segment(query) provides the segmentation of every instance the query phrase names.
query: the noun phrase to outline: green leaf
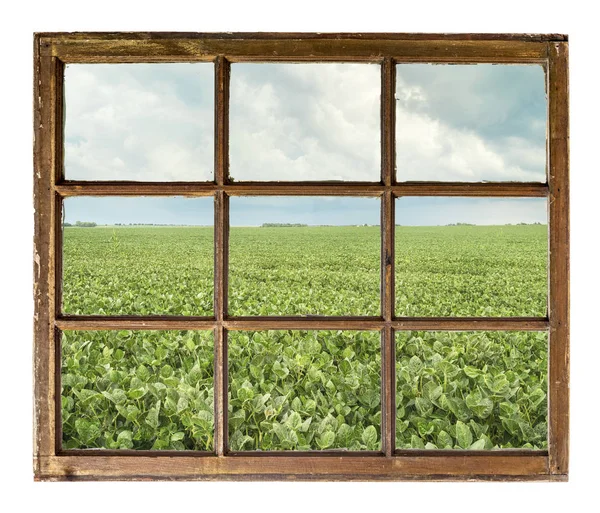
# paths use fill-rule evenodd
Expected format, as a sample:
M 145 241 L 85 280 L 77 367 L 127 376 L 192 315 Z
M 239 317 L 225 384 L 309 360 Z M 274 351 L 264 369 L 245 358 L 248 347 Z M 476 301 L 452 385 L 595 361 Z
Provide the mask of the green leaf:
M 484 439 L 480 439 L 476 441 L 469 447 L 469 449 L 474 450 L 484 450 L 486 447 L 486 440 Z
M 144 365 L 140 365 L 136 370 L 136 376 L 143 382 L 145 382 L 149 380 L 150 374 L 149 370 Z
M 416 435 L 412 434 L 410 442 L 411 448 L 416 449 L 425 449 L 425 447 L 424 443 L 422 439 Z
M 332 431 L 324 431 L 317 439 L 317 443 L 320 449 L 325 449 L 332 446 L 335 440 L 335 433 Z
M 161 368 L 160 374 L 162 378 L 170 378 L 173 374 L 173 369 L 170 365 L 166 365 Z
M 146 423 L 154 429 L 157 429 L 159 425 L 159 415 L 161 402 L 159 400 L 154 408 L 150 408 L 146 417 Z
M 452 448 L 454 444 L 453 438 L 445 431 L 443 430 L 439 432 L 437 439 L 437 445 L 441 448 Z
M 128 430 L 124 430 L 119 433 L 117 437 L 117 443 L 119 448 L 124 449 L 129 449 L 133 448 L 132 432 Z
M 442 394 L 443 390 L 442 386 L 430 381 L 424 385 L 423 390 L 425 395 L 431 402 L 435 402 Z
M 143 397 L 146 393 L 146 390 L 142 388 L 138 388 L 138 389 L 131 390 L 128 392 L 128 396 L 132 399 L 139 399 Z
M 465 402 L 468 408 L 476 414 L 480 418 L 485 419 L 492 413 L 494 404 L 492 400 L 482 395 L 481 391 L 477 390 L 478 391 L 473 392 L 466 397 Z
M 423 366 L 423 364 L 421 360 L 418 356 L 414 355 L 410 360 L 408 365 L 409 371 L 413 374 L 418 374 L 421 370 Z
M 100 436 L 101 432 L 99 426 L 95 423 L 89 421 L 85 419 L 77 419 L 75 422 L 75 426 L 77 433 L 84 444 L 89 445 L 94 443 L 96 439 Z
M 481 371 L 478 368 L 466 365 L 463 369 L 463 372 L 470 378 L 474 379 L 481 375 Z
M 363 430 L 362 436 L 362 440 L 369 450 L 377 450 L 377 445 L 378 437 L 377 430 L 374 425 L 370 425 Z
M 470 447 L 473 441 L 473 437 L 469 426 L 458 420 L 455 427 L 456 429 L 456 436 L 458 444 L 461 448 L 466 449 Z
M 171 435 L 171 441 L 175 442 L 176 441 L 180 441 L 184 439 L 185 437 L 185 433 L 183 432 L 176 432 Z
M 415 406 L 419 414 L 424 417 L 430 415 L 433 409 L 433 406 L 429 400 L 418 396 L 415 400 Z
M 301 417 L 298 413 L 294 411 L 295 412 L 291 412 L 286 421 L 286 423 L 290 428 L 294 430 L 298 430 L 300 427 L 302 423 L 302 421 Z

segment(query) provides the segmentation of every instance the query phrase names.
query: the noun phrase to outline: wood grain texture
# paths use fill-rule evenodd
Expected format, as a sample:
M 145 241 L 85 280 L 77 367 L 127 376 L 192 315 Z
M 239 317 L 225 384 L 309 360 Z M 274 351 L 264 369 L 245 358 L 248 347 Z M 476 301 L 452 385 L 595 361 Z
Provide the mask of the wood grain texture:
M 229 165 L 229 116 L 230 64 L 224 57 L 218 56 L 215 62 L 215 125 L 214 129 L 215 139 L 215 167 L 214 171 L 215 181 L 217 185 L 221 186 L 228 181 Z
M 476 183 L 430 182 L 408 182 L 387 186 L 382 183 L 364 182 L 244 182 L 220 185 L 206 182 L 139 182 L 63 181 L 54 188 L 62 197 L 83 196 L 177 196 L 197 197 L 212 196 L 221 190 L 230 196 L 280 195 L 285 196 L 322 196 L 326 195 L 341 196 L 359 196 L 378 197 L 391 190 L 395 197 L 408 196 L 445 196 L 486 197 L 546 197 L 548 193 L 548 185 L 540 183 L 508 183 L 498 182 Z
M 40 459 L 55 455 L 55 410 L 54 406 L 55 386 L 55 376 L 54 359 L 55 343 L 53 318 L 54 308 L 54 240 L 55 206 L 52 188 L 56 161 L 55 143 L 56 139 L 55 127 L 56 71 L 58 66 L 56 58 L 39 55 L 39 38 L 34 38 L 34 95 L 33 99 L 34 121 L 34 182 L 33 201 L 35 210 L 34 225 L 33 256 L 34 343 L 33 356 L 34 391 L 34 475 L 40 475 Z
M 390 186 L 395 183 L 395 142 L 396 138 L 395 121 L 396 99 L 395 100 L 396 78 L 396 65 L 392 58 L 386 57 L 381 64 L 381 173 L 381 183 L 386 186 Z
M 381 201 L 381 302 L 382 316 L 386 324 L 381 333 L 381 402 L 382 424 L 382 447 L 386 456 L 391 457 L 395 449 L 395 417 L 396 413 L 395 394 L 395 360 L 394 333 L 390 323 L 394 315 L 395 301 L 395 284 L 394 279 L 395 257 L 395 201 L 391 187 L 395 182 L 396 163 L 395 140 L 395 112 L 396 106 L 395 93 L 396 65 L 392 58 L 386 57 L 381 64 L 381 181 L 385 188 Z
M 264 480 L 400 480 L 423 479 L 436 480 L 451 479 L 466 480 L 489 479 L 515 479 L 522 480 L 541 479 L 552 480 L 561 479 L 547 474 L 548 457 L 536 455 L 526 456 L 509 454 L 463 455 L 431 456 L 422 455 L 389 457 L 381 456 L 236 456 L 214 457 L 167 456 L 66 456 L 46 457 L 41 460 L 39 480 L 63 480 L 108 479 L 125 480 L 156 479 L 211 480 L 243 479 Z
M 217 324 L 215 318 L 205 317 L 177 316 L 89 316 L 63 315 L 55 320 L 55 324 L 58 329 L 63 330 L 184 330 L 188 329 L 201 330 L 209 330 L 214 329 Z
M 59 58 L 67 63 L 88 62 L 115 62 L 210 61 L 222 55 L 232 62 L 265 61 L 303 61 L 310 60 L 333 61 L 379 62 L 388 55 L 400 62 L 482 62 L 501 63 L 544 62 L 547 56 L 547 46 L 545 42 L 530 40 L 506 39 L 485 39 L 473 40 L 456 38 L 439 40 L 425 39 L 378 39 L 305 37 L 293 38 L 261 37 L 247 38 L 196 37 L 134 38 L 124 35 L 119 38 L 96 37 L 92 34 L 83 39 L 64 34 L 43 37 L 42 52 Z
M 214 427 L 214 451 L 219 456 L 223 456 L 227 449 L 227 392 L 228 386 L 227 363 L 227 333 L 222 325 L 217 325 L 214 331 Z
M 228 305 L 229 219 L 229 196 L 221 189 L 228 180 L 229 168 L 229 99 L 230 63 L 222 56 L 218 56 L 215 61 L 215 163 L 214 174 L 216 186 L 220 188 L 215 194 L 214 272 L 214 311 L 217 324 L 215 328 L 214 390 L 215 430 L 215 451 L 218 456 L 222 456 L 227 452 L 228 436 L 227 393 L 228 388 L 227 355 L 227 332 L 222 323 L 227 315 Z
M 549 453 L 550 471 L 555 474 L 567 474 L 569 465 L 569 370 L 570 366 L 569 341 L 569 152 L 568 43 L 550 43 L 548 75 L 549 109 L 549 182 L 550 192 L 549 211 L 550 233 L 549 244 L 550 252 L 549 257 L 550 291 L 549 296 L 550 342 L 549 375 Z
M 546 184 L 539 183 L 494 182 L 472 183 L 438 182 L 406 182 L 393 185 L 393 192 L 396 197 L 407 196 L 453 196 L 476 197 L 546 197 L 548 193 L 548 188 Z M 401 177 L 401 168 L 399 173 Z
M 372 32 L 355 33 L 341 32 L 225 32 L 218 33 L 214 32 L 200 33 L 196 32 L 43 32 L 36 35 L 43 40 L 66 39 L 84 41 L 91 39 L 116 40 L 125 38 L 134 40 L 173 39 L 268 39 L 339 39 L 404 40 L 408 41 L 429 40 L 437 41 L 452 40 L 459 40 L 477 41 L 481 40 L 494 41 L 524 41 L 528 42 L 567 41 L 569 36 L 562 34 L 510 33 L 406 33 Z
M 215 199 L 215 293 L 214 304 L 216 321 L 215 336 L 215 447 L 217 455 L 222 456 L 227 450 L 227 364 L 227 334 L 223 322 L 227 315 L 228 299 L 229 212 L 229 197 L 220 190 Z M 221 172 L 220 181 L 226 176 Z M 220 159 L 221 165 L 226 161 Z
M 262 317 L 232 317 L 225 320 L 223 325 L 229 330 L 245 330 L 249 331 L 256 330 L 355 330 L 380 330 L 384 326 L 384 322 L 381 318 L 375 317 L 320 317 L 316 316 L 296 317 L 281 317 L 266 316 Z
M 473 330 L 488 331 L 543 331 L 548 329 L 550 324 L 546 318 L 496 317 L 489 318 L 408 317 L 396 318 L 389 322 L 379 317 L 321 317 L 317 316 L 295 317 L 230 317 L 223 320 L 221 324 L 228 330 L 312 330 L 380 330 L 388 326 L 398 330 L 463 331 Z M 214 329 L 220 323 L 215 318 L 205 317 L 167 316 L 86 316 L 64 315 L 55 320 L 56 327 L 62 330 L 182 330 L 186 329 L 209 330 Z
M 218 189 L 216 185 L 212 183 L 200 182 L 193 183 L 185 182 L 130 182 L 126 181 L 116 182 L 92 181 L 94 182 L 69 181 L 65 181 L 56 185 L 55 189 L 62 197 L 83 196 L 177 196 L 195 197 L 213 196 Z
M 394 331 L 390 326 L 386 326 L 382 331 L 382 354 L 381 363 L 382 367 L 381 378 L 382 424 L 382 447 L 384 452 L 387 457 L 393 456 L 395 451 L 396 425 L 396 407 L 395 346 Z
M 407 317 L 402 317 L 393 319 L 391 324 L 394 329 L 399 330 L 417 330 L 440 331 L 467 331 L 471 330 L 490 331 L 543 331 L 548 329 L 549 325 L 549 320 L 542 318 L 510 317 L 457 317 L 453 318 L 447 317 L 415 317 L 411 318 Z

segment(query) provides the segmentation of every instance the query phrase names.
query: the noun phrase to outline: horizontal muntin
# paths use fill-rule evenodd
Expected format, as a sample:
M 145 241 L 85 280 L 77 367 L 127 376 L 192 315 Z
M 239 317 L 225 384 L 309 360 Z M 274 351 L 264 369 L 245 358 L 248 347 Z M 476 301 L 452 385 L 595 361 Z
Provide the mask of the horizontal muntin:
M 382 195 L 390 189 L 395 197 L 410 196 L 518 197 L 547 197 L 549 190 L 547 184 L 532 182 L 407 182 L 385 186 L 379 182 L 337 182 L 333 181 L 317 182 L 243 182 L 220 185 L 213 182 L 166 182 L 64 181 L 54 186 L 55 190 L 61 197 L 86 196 L 213 196 L 220 190 L 230 196 L 258 196 L 263 195 L 304 196 L 334 195 L 351 196 L 367 196 L 376 197 Z
M 386 322 L 382 317 L 331 316 L 243 317 L 227 317 L 221 322 L 212 317 L 160 316 L 98 316 L 62 315 L 55 320 L 56 327 L 63 330 L 209 330 L 221 326 L 228 330 L 262 331 L 267 330 L 380 330 L 388 326 L 396 330 L 453 331 L 543 331 L 549 329 L 550 324 L 548 319 L 543 317 L 398 317 Z

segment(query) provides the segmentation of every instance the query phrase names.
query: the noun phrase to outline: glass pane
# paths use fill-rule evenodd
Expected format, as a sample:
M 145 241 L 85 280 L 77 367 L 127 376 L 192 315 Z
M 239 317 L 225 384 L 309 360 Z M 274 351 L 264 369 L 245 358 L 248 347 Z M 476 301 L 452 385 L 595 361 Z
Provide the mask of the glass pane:
M 263 315 L 352 315 L 375 316 L 380 314 L 380 257 L 379 200 L 373 198 L 279 197 L 231 198 L 230 264 L 229 269 L 229 314 L 242 316 Z
M 526 449 L 547 449 L 547 385 L 548 339 L 546 332 L 397 332 L 396 337 L 396 449 L 468 449 L 475 450 L 517 448 Z
M 397 181 L 521 181 L 546 182 L 546 133 L 547 103 L 544 71 L 541 65 L 499 65 L 495 64 L 457 65 L 403 64 L 397 66 L 396 99 L 396 135 Z
M 62 334 L 62 364 L 61 385 L 63 448 L 137 449 L 141 450 L 160 449 L 209 451 L 213 449 L 214 427 L 213 360 L 213 332 L 187 331 L 67 331 Z
M 65 219 L 63 233 L 63 312 L 71 314 L 88 315 L 184 315 L 207 316 L 213 313 L 213 202 L 211 198 L 165 198 L 79 197 L 66 199 L 64 203 Z
M 496 198 L 424 198 L 402 198 L 397 200 L 396 227 L 396 316 L 532 316 L 545 317 L 547 309 L 547 272 L 548 250 L 547 199 L 529 198 L 510 199 Z
M 232 178 L 238 181 L 299 181 L 322 180 L 380 181 L 380 101 L 381 81 L 379 64 L 348 64 L 308 63 L 298 64 L 262 63 L 258 64 L 233 64 L 231 72 L 230 137 L 230 170 Z
M 380 368 L 380 332 L 310 331 L 268 331 L 264 332 L 232 332 L 228 333 L 229 369 L 229 446 L 231 450 L 324 450 L 328 449 L 381 450 Z
M 213 179 L 214 86 L 213 65 L 209 63 L 164 63 L 160 64 L 80 64 L 68 65 L 65 70 L 65 178 L 73 180 L 195 181 L 208 181 Z

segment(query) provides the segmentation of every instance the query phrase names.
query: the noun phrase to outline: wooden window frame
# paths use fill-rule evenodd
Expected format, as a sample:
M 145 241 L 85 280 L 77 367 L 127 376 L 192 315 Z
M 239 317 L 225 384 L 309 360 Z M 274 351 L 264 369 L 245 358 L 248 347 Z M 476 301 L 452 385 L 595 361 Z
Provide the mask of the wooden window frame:
M 223 34 L 179 33 L 39 33 L 34 35 L 34 193 L 35 217 L 34 254 L 34 475 L 36 480 L 133 480 L 137 479 L 232 480 L 252 479 L 343 480 L 568 480 L 569 402 L 569 276 L 568 37 L 560 34 L 323 34 L 245 33 Z M 346 329 L 377 330 L 382 332 L 382 452 L 262 452 L 230 453 L 227 449 L 227 331 L 243 329 Z M 60 332 L 72 330 L 142 329 L 213 329 L 215 338 L 215 452 L 68 450 L 61 449 L 60 400 Z M 415 318 L 394 316 L 394 199 L 403 196 L 536 197 L 548 198 L 549 246 L 549 297 L 546 318 Z M 227 313 L 229 197 L 252 195 L 319 195 L 381 197 L 382 287 L 380 317 L 230 317 Z M 549 332 L 549 450 L 441 451 L 395 451 L 395 330 L 539 330 Z M 77 316 L 61 314 L 62 237 L 61 214 L 64 197 L 89 196 L 213 196 L 215 200 L 215 300 L 213 317 L 127 316 Z M 228 115 L 230 62 L 322 62 L 373 62 L 381 65 L 381 178 L 379 182 L 229 182 L 228 177 Z M 395 182 L 395 64 L 406 62 L 465 63 L 536 63 L 545 66 L 548 101 L 547 183 L 483 182 L 479 183 Z M 63 65 L 71 63 L 131 63 L 135 62 L 215 62 L 215 157 L 214 182 L 89 182 L 65 180 L 63 173 Z

